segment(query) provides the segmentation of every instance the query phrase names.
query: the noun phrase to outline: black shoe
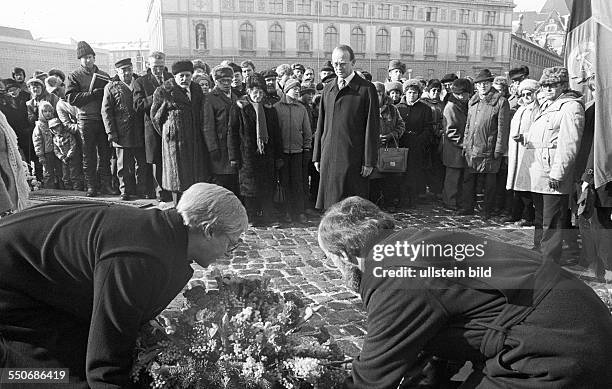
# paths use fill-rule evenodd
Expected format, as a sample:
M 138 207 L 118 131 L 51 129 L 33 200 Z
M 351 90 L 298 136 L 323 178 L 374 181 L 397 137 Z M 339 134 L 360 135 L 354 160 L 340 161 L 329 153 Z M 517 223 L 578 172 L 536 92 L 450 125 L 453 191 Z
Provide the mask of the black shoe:
M 305 214 L 300 214 L 296 216 L 295 220 L 297 223 L 306 224 L 308 223 L 308 220 Z
M 457 216 L 462 216 L 473 215 L 475 214 L 474 210 L 464 209 L 460 209 L 454 214 Z
M 95 197 L 97 196 L 97 192 L 95 188 L 91 186 L 88 186 L 86 193 L 86 196 L 89 197 Z
M 133 199 L 129 194 L 125 194 L 125 193 L 120 195 L 120 199 L 123 201 L 132 201 Z

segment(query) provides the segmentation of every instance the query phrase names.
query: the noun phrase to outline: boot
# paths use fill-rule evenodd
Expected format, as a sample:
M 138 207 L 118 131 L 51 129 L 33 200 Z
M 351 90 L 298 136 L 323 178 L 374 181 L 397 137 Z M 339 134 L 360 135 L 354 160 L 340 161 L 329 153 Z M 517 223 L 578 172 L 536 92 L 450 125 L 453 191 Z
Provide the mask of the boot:
M 97 192 L 94 186 L 92 185 L 87 185 L 87 189 L 86 194 L 87 197 L 95 197 L 97 196 Z

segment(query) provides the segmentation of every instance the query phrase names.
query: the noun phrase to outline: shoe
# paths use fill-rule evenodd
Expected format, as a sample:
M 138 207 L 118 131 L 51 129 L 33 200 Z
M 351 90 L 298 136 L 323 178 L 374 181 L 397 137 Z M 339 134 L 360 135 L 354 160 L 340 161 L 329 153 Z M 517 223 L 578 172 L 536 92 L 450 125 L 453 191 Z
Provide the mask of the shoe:
M 305 212 L 306 215 L 312 217 L 319 217 L 320 215 L 321 214 L 314 209 L 306 209 Z
M 296 218 L 296 222 L 303 224 L 307 224 L 308 222 L 308 220 L 305 214 L 299 214 Z
M 87 189 L 86 193 L 86 197 L 95 197 L 97 196 L 97 192 L 94 186 L 88 186 Z
M 100 192 L 104 194 L 111 195 L 116 195 L 120 194 L 119 190 L 116 189 L 111 186 L 112 185 L 106 184 L 102 184 L 102 186 Z
M 291 223 L 292 221 L 292 220 L 291 216 L 287 213 L 281 217 L 281 221 L 284 223 Z
M 524 227 L 530 227 L 534 226 L 534 225 L 533 221 L 531 221 L 523 219 L 518 222 L 518 224 L 519 226 Z
M 125 193 L 120 195 L 120 199 L 123 201 L 132 201 L 133 199 L 129 194 L 125 194 Z
M 473 215 L 475 214 L 474 210 L 464 209 L 460 209 L 454 214 L 457 216 L 462 216 Z

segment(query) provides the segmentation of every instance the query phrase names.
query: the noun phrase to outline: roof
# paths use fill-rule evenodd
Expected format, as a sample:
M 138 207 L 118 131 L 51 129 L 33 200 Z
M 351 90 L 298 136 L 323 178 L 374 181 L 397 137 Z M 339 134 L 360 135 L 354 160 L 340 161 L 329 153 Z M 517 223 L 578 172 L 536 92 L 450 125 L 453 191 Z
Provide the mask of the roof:
M 540 13 L 548 13 L 552 11 L 556 11 L 561 15 L 566 15 L 570 13 L 570 11 L 568 8 L 565 0 L 547 0 L 545 4 L 543 6 L 540 11 Z
M 33 40 L 33 37 L 30 31 L 22 29 L 3 26 L 0 26 L 0 36 L 10 37 L 24 39 Z
M 524 12 L 517 12 L 513 13 L 513 20 L 517 22 L 522 14 L 523 20 L 522 27 L 523 31 L 528 34 L 532 34 L 535 30 L 536 26 L 536 22 L 541 21 L 545 16 L 540 15 L 537 11 L 528 11 Z

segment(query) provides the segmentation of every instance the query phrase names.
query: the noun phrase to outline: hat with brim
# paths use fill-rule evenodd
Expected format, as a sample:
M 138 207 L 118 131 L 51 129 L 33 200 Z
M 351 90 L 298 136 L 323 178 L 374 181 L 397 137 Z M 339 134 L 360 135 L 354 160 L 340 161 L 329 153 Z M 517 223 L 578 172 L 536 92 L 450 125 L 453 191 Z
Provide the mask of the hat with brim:
M 300 91 L 300 95 L 304 95 L 310 93 L 315 94 L 316 92 L 316 86 L 313 84 L 315 83 L 303 83 L 301 86 Z
M 512 80 L 517 80 L 521 78 L 526 77 L 529 75 L 529 68 L 526 66 L 522 66 L 520 67 L 511 69 L 509 72 L 509 79 Z
M 273 69 L 269 69 L 265 71 L 264 71 L 261 73 L 264 78 L 265 79 L 274 78 L 275 80 L 278 76 L 275 70 Z
M 172 66 L 172 74 L 175 75 L 182 72 L 188 72 L 193 73 L 194 71 L 193 63 L 191 61 L 187 60 L 182 60 L 175 62 Z
M 131 58 L 126 58 L 120 60 L 115 63 L 115 68 L 117 69 L 134 66 L 132 64 Z
M 471 92 L 472 88 L 470 81 L 466 79 L 460 78 L 455 80 L 452 83 L 451 89 L 452 93 L 459 94 L 465 93 L 467 92 Z
M 482 69 L 475 78 L 474 81 L 475 84 L 481 82 L 490 81 L 491 83 L 494 79 L 494 77 L 489 70 L 490 69 Z
M 330 61 L 327 61 L 323 66 L 320 71 L 334 71 L 334 69 Z
M 305 72 L 305 68 L 302 64 L 296 63 L 291 65 L 292 70 L 296 70 L 297 69 L 303 71 L 301 72 Z

